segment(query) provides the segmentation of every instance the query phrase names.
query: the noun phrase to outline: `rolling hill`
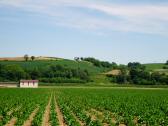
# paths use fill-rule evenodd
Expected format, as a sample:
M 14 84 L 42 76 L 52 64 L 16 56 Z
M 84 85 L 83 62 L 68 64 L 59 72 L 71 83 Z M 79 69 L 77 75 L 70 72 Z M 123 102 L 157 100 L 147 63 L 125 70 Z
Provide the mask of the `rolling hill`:
M 24 61 L 25 60 L 24 57 L 2 57 L 1 59 L 0 57 L 0 61 Z M 42 56 L 38 56 L 40 57 L 35 57 L 35 60 L 60 60 L 63 58 L 52 57 Z
M 61 65 L 65 66 L 69 68 L 79 68 L 83 70 L 87 69 L 90 74 L 95 74 L 93 75 L 106 71 L 107 69 L 105 68 L 97 67 L 92 64 L 92 63 L 84 61 L 79 61 L 79 62 L 72 60 L 65 59 L 61 58 L 49 57 L 36 57 L 36 60 L 32 61 L 31 60 L 27 61 L 25 61 L 23 57 L 15 57 L 11 58 L 0 58 L 0 64 L 13 64 L 18 65 L 22 67 L 27 69 L 42 68 L 46 66 L 53 65 Z

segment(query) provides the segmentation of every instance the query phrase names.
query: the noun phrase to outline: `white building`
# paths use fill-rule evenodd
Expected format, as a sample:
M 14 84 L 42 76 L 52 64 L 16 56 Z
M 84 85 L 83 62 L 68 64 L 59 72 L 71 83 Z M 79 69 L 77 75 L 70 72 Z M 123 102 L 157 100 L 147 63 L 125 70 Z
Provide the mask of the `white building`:
M 19 87 L 22 88 L 38 88 L 38 80 L 20 80 L 20 82 Z

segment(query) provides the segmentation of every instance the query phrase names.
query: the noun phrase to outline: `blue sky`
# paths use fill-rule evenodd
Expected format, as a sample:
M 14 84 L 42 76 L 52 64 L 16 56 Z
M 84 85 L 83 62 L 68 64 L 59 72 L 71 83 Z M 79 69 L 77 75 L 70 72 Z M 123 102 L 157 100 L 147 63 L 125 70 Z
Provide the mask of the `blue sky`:
M 72 59 L 77 56 L 88 57 L 88 56 L 95 57 L 102 60 L 106 60 L 111 62 L 126 63 L 136 61 L 144 63 L 157 62 L 165 62 L 168 58 L 168 4 L 167 0 L 142 0 L 137 2 L 137 0 L 63 0 L 11 0 L 0 0 L 0 57 L 22 56 L 26 54 L 38 56 L 54 56 Z

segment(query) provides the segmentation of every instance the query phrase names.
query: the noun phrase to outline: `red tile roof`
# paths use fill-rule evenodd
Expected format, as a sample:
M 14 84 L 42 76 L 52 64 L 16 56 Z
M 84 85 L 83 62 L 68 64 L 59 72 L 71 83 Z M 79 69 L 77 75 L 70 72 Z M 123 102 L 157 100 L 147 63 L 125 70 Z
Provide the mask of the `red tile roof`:
M 20 80 L 20 82 L 38 82 L 38 80 Z

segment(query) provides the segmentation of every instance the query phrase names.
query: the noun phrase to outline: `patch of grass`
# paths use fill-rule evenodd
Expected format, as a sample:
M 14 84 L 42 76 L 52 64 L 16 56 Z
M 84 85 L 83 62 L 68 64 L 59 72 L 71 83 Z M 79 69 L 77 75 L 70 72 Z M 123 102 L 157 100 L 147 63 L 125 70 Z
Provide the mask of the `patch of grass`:
M 147 70 L 152 71 L 156 70 L 157 69 L 163 69 L 164 66 L 167 66 L 163 63 L 152 63 L 150 64 L 143 64 L 145 65 Z
M 95 84 L 96 83 L 98 85 L 102 85 L 106 84 L 106 85 L 110 83 L 111 84 L 109 80 L 106 75 L 102 74 L 96 74 L 98 75 L 94 75 L 91 77 Z

